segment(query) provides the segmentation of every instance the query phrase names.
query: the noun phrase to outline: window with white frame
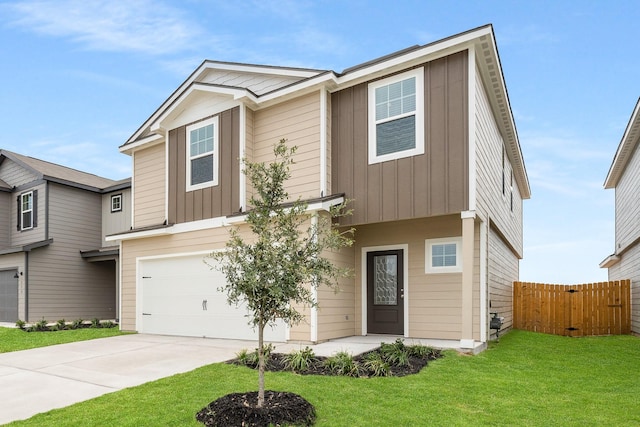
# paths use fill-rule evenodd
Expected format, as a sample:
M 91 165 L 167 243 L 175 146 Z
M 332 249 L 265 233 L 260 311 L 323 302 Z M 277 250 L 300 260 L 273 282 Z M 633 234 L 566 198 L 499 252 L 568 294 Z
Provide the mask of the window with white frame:
M 369 132 L 368 160 L 370 164 L 417 155 L 424 154 L 424 71 L 422 67 L 370 83 L 368 88 Z
M 20 200 L 20 219 L 19 230 L 25 230 L 32 229 L 34 226 L 34 213 L 33 192 L 23 193 L 19 198 Z
M 425 240 L 425 273 L 447 273 L 462 272 L 461 243 L 461 238 L 457 237 L 452 238 L 434 239 Z
M 123 211 L 122 210 L 122 194 L 116 194 L 111 196 L 111 213 Z
M 218 164 L 219 160 L 218 143 L 218 118 L 216 117 L 188 126 L 186 130 L 186 157 L 187 161 L 186 172 L 187 191 L 190 191 L 213 186 L 218 185 Z

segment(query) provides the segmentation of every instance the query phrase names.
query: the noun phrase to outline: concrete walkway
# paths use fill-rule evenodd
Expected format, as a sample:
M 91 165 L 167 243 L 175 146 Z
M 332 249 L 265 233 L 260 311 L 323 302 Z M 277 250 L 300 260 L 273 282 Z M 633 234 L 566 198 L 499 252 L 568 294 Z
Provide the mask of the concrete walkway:
M 253 350 L 256 346 L 256 341 L 225 340 L 141 334 L 133 334 L 0 354 L 0 424 L 28 418 L 39 413 L 67 406 L 105 394 L 195 369 L 210 364 L 233 359 L 241 349 Z M 362 353 L 378 347 L 382 341 L 392 342 L 396 337 L 384 336 L 367 336 L 343 338 L 311 346 L 317 356 L 330 356 L 339 351 L 346 351 L 354 355 Z M 275 351 L 283 353 L 304 348 L 307 344 L 275 344 Z M 439 348 L 457 348 L 458 341 L 430 341 L 421 343 Z M 406 344 L 415 342 L 407 338 Z

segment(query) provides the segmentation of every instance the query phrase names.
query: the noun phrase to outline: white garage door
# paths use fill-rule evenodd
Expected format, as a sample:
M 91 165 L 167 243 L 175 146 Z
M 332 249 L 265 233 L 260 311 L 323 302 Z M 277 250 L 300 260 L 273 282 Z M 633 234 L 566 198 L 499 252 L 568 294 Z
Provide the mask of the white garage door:
M 221 272 L 212 269 L 203 262 L 205 255 L 192 255 L 140 261 L 139 277 L 140 283 L 139 330 L 144 333 L 189 336 L 251 340 L 257 340 L 257 332 L 248 323 L 248 311 L 242 306 L 237 307 L 227 304 L 226 295 L 217 290 L 226 282 Z M 265 327 L 265 340 L 282 342 L 286 340 L 286 327 L 281 321 L 276 328 Z M 209 258 L 208 263 L 214 261 Z

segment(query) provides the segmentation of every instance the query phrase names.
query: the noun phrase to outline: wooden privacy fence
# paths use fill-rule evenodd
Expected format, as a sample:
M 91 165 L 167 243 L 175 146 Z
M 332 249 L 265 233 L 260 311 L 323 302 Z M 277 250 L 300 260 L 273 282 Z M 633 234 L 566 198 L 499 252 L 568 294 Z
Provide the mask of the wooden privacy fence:
M 531 331 L 569 336 L 612 335 L 627 334 L 631 333 L 630 308 L 630 280 L 617 281 L 577 285 L 555 285 L 520 282 L 514 282 L 514 328 Z

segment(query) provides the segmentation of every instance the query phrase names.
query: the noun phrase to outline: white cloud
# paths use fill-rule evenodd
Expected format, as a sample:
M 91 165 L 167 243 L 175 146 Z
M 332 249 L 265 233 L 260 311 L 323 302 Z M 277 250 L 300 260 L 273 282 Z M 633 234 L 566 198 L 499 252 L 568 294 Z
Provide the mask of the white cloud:
M 120 1 L 98 0 L 94 1 L 76 0 L 37 0 L 35 1 L 23 1 L 6 5 L 2 8 L 9 13 L 9 24 L 26 30 L 45 35 L 68 38 L 88 49 L 104 51 L 123 51 L 159 55 L 177 52 L 189 49 L 201 32 L 200 28 L 192 22 L 186 20 L 184 14 L 178 9 L 148 0 L 132 1 Z

